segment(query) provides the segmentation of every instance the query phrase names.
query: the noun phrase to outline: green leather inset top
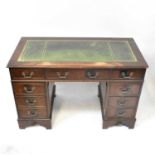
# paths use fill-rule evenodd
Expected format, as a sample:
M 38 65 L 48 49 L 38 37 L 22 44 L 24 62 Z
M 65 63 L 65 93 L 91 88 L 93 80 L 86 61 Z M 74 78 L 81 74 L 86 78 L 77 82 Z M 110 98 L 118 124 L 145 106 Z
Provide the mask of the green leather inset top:
M 136 62 L 137 60 L 133 53 L 128 41 L 124 41 L 94 40 L 27 40 L 27 41 L 18 59 L 18 61 L 26 62 L 33 61 L 40 61 L 59 62 Z

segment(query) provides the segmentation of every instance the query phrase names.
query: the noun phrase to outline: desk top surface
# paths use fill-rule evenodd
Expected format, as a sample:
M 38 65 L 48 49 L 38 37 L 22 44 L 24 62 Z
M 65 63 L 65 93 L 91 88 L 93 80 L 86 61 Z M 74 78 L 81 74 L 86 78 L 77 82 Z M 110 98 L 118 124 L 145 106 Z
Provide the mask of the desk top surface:
M 61 38 L 55 37 L 51 38 L 39 37 L 22 37 L 8 65 L 9 68 L 16 67 L 25 67 L 56 68 L 93 68 L 91 67 L 98 68 L 117 68 L 131 67 L 131 68 L 135 67 L 146 68 L 147 65 L 137 46 L 132 38 Z

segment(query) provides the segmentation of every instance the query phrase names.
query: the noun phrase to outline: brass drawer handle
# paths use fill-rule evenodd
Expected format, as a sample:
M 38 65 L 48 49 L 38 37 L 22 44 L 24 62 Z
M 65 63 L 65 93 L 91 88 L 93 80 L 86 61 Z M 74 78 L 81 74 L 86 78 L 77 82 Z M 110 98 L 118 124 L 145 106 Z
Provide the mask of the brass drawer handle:
M 66 72 L 63 74 L 59 72 L 57 72 L 57 75 L 59 79 L 67 79 L 69 73 L 67 72 Z
M 29 117 L 36 117 L 37 115 L 37 111 L 33 110 L 31 110 L 27 111 L 28 118 Z
M 30 72 L 28 75 L 28 73 L 22 72 L 22 76 L 27 79 L 32 78 L 32 77 L 34 74 L 34 72 Z
M 133 75 L 133 72 L 125 71 L 121 71 L 120 76 L 121 74 L 121 78 L 126 79 L 132 79 Z
M 121 99 L 117 101 L 117 102 L 120 106 L 125 105 L 126 101 L 125 99 Z
M 32 93 L 35 89 L 35 87 L 31 86 L 24 86 L 24 92 L 27 93 Z
M 25 100 L 25 104 L 29 106 L 31 106 L 35 105 L 37 101 L 35 100 L 37 99 L 32 98 L 28 98 Z
M 87 74 L 88 78 L 92 79 L 96 79 L 98 75 L 98 72 L 93 73 L 89 72 L 87 72 Z
M 121 88 L 122 93 L 128 93 L 130 91 L 130 87 L 125 87 Z
M 121 110 L 120 109 L 117 113 L 117 116 L 120 117 L 124 115 L 125 111 Z

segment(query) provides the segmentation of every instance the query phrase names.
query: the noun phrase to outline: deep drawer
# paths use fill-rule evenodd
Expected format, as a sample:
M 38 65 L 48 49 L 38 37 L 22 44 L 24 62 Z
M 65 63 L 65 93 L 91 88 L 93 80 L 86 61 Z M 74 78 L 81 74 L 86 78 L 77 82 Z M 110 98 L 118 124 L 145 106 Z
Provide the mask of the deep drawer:
M 113 108 L 111 107 L 118 108 L 136 108 L 138 103 L 138 97 L 109 97 L 108 100 L 108 107 L 111 108 L 109 107 Z
M 138 96 L 140 92 L 142 84 L 141 82 L 114 82 L 116 83 L 112 82 L 114 83 L 110 83 L 109 90 L 109 96 Z
M 18 113 L 20 118 L 47 118 L 48 117 L 48 113 L 46 107 L 42 108 L 44 107 L 38 108 L 33 108 L 19 107 L 18 109 Z
M 136 114 L 136 109 L 125 109 L 121 108 L 123 109 L 119 108 L 121 109 L 113 108 L 108 108 L 105 113 L 105 116 L 103 117 L 108 118 L 134 118 Z
M 12 82 L 15 95 L 44 95 L 46 92 L 46 87 L 45 83 L 30 83 L 26 82 L 28 83 L 24 82 L 26 83 L 16 82 Z
M 45 79 L 45 75 L 43 70 L 41 69 L 23 69 L 25 68 L 20 69 L 16 68 L 18 69 L 10 69 L 11 76 L 13 80 L 31 80 L 35 79 L 33 80 L 38 80 Z
M 38 97 L 33 96 L 29 97 L 31 96 L 26 97 L 18 96 L 16 98 L 15 96 L 16 104 L 19 106 L 25 106 L 29 107 L 42 106 L 48 106 L 46 104 L 46 100 L 44 96 L 36 96 Z
M 112 73 L 112 78 L 115 79 L 128 79 L 126 80 L 131 79 L 131 80 L 138 79 L 143 79 L 145 74 L 145 70 L 141 69 L 126 69 L 122 70 L 113 70 Z

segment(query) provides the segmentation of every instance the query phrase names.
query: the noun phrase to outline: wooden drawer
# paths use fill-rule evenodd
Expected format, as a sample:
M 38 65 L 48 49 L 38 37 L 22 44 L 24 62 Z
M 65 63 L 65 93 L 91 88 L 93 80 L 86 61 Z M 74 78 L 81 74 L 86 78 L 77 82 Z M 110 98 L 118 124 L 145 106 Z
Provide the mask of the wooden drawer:
M 123 70 L 113 70 L 112 73 L 112 78 L 115 79 L 143 79 L 145 74 L 145 70 L 143 69 L 125 69 Z
M 113 108 L 108 108 L 105 113 L 105 116 L 103 117 L 108 118 L 134 118 L 136 113 L 136 109 L 127 109 L 119 108 L 121 109 Z
M 46 107 L 42 108 L 44 107 L 38 108 L 33 108 L 19 107 L 18 109 L 18 113 L 20 118 L 47 118 L 48 117 L 48 113 Z
M 58 80 L 79 80 L 84 79 L 85 75 L 84 76 L 84 71 L 79 69 L 71 70 L 73 69 L 47 69 L 46 72 L 46 77 L 47 79 Z
M 105 79 L 110 79 L 111 77 L 111 70 L 103 69 L 89 69 L 85 70 L 85 75 L 86 79 L 94 80 Z
M 31 80 L 35 79 L 33 80 L 38 80 L 45 79 L 45 75 L 43 70 L 41 69 L 26 69 L 22 68 L 18 69 L 18 68 L 16 69 L 10 69 L 11 76 L 13 80 Z
M 109 97 L 108 100 L 108 105 L 109 109 L 110 107 L 119 108 L 136 108 L 138 103 L 138 97 Z
M 30 107 L 43 106 L 47 106 L 46 103 L 46 101 L 45 96 L 36 96 L 38 97 L 32 96 L 25 97 L 19 96 L 18 96 L 15 98 L 17 106 L 25 106 Z
M 107 70 L 85 69 L 47 69 L 46 72 L 46 77 L 47 79 L 60 80 L 94 80 L 105 79 L 109 79 L 111 74 L 111 70 Z
M 16 82 L 11 83 L 13 84 L 13 87 L 15 95 L 44 95 L 46 92 L 46 84 L 44 83 L 30 83 L 26 82 L 28 83 L 24 82 L 26 83 Z
M 112 82 L 114 83 L 110 83 L 109 94 L 109 96 L 138 96 L 140 92 L 142 84 L 141 82 L 114 82 L 116 83 Z

